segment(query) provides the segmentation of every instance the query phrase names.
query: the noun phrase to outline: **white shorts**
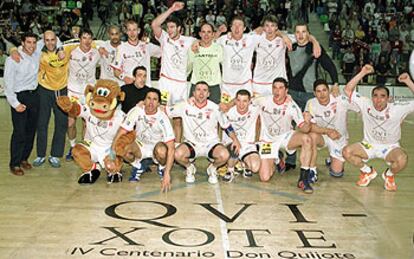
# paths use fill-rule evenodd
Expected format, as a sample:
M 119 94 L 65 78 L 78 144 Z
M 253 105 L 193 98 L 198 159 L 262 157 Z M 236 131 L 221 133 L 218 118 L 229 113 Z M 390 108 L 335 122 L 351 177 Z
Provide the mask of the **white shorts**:
M 158 88 L 161 92 L 161 104 L 168 105 L 172 105 L 177 103 L 188 99 L 188 92 L 189 90 L 187 82 L 181 82 L 174 80 L 169 79 L 161 76 L 158 83 Z
M 272 83 L 267 84 L 261 83 L 257 83 L 253 82 L 252 85 L 253 94 L 255 97 L 259 96 L 263 96 L 272 95 Z
M 77 143 L 85 147 L 90 153 L 91 157 L 91 161 L 95 163 L 99 163 L 102 168 L 105 168 L 104 160 L 106 156 L 108 156 L 110 152 L 111 146 L 101 146 L 94 143 L 92 143 L 88 141 L 83 141 L 79 143 Z
M 190 161 L 194 161 L 196 158 L 201 157 L 207 157 L 210 161 L 214 159 L 213 158 L 212 153 L 210 153 L 213 149 L 213 148 L 222 143 L 218 142 L 214 142 L 205 144 L 195 144 L 188 142 L 183 142 L 182 144 L 186 145 L 189 148 L 190 152 Z
M 253 143 L 249 143 L 241 142 L 240 144 L 241 146 L 240 151 L 238 157 L 238 158 L 241 162 L 247 156 L 253 153 L 259 154 L 258 151 L 258 147 L 257 145 Z M 226 146 L 229 148 L 227 149 L 231 149 L 231 143 L 226 144 Z
M 85 105 L 86 103 L 85 95 L 76 91 L 74 91 L 70 89 L 68 89 L 68 96 L 71 100 L 72 102 L 76 102 L 75 101 L 82 105 Z
M 347 144 L 347 142 L 343 141 L 337 141 L 333 140 L 326 135 L 322 135 L 325 145 L 322 147 L 327 147 L 329 151 L 330 156 L 339 160 L 342 162 L 345 162 L 345 160 L 342 155 L 342 151 L 343 149 Z
M 231 100 L 235 98 L 236 94 L 239 90 L 243 89 L 248 90 L 252 95 L 252 84 L 250 79 L 248 82 L 240 84 L 227 84 L 223 82 L 221 86 L 221 102 L 225 103 L 229 103 Z
M 276 140 L 272 142 L 259 142 L 259 154 L 262 159 L 278 159 L 278 155 L 279 149 L 283 148 L 288 154 L 292 154 L 296 151 L 294 150 L 289 150 L 287 147 L 289 143 L 290 140 L 295 132 L 294 129 L 283 134 L 278 136 Z
M 136 143 L 140 149 L 141 155 L 141 157 L 134 160 L 131 164 L 133 166 L 138 168 L 140 166 L 140 162 L 144 159 L 149 158 L 153 158 L 154 161 L 156 160 L 153 157 L 153 153 L 154 151 L 155 145 L 149 144 L 144 144 L 137 140 L 135 140 Z
M 400 147 L 399 143 L 391 144 L 370 144 L 366 141 L 362 141 L 360 144 L 366 153 L 368 157 L 368 159 L 362 161 L 366 162 L 372 159 L 377 158 L 385 160 L 386 156 L 394 149 L 396 148 L 400 148 Z

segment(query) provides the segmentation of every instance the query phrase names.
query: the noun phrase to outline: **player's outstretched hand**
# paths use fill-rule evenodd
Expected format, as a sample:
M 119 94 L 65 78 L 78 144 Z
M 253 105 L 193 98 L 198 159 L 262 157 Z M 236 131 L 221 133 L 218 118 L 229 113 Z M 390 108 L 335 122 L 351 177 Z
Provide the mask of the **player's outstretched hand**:
M 408 84 L 411 80 L 411 79 L 408 73 L 404 72 L 406 73 L 401 74 L 398 78 L 398 81 L 401 83 Z
M 182 2 L 173 2 L 175 3 L 171 6 L 171 10 L 174 12 L 178 11 L 184 8 L 185 4 Z
M 101 47 L 98 51 L 101 57 L 103 57 L 108 58 L 109 54 L 109 53 L 105 48 Z
M 171 182 L 170 175 L 168 174 L 164 174 L 163 178 L 161 182 L 161 192 L 167 192 L 171 190 Z
M 366 75 L 374 73 L 375 71 L 374 67 L 370 64 L 367 64 L 363 66 L 361 70 L 361 72 L 362 72 Z

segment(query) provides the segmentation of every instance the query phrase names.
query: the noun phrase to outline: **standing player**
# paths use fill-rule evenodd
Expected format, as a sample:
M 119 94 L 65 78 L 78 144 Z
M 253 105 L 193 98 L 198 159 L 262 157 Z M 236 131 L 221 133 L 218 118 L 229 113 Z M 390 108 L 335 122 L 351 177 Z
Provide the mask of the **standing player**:
M 191 85 L 190 95 L 194 92 L 195 82 L 204 81 L 210 85 L 210 94 L 209 99 L 219 105 L 221 96 L 220 86 L 221 82 L 221 72 L 220 67 L 223 57 L 223 51 L 221 46 L 213 41 L 214 39 L 215 33 L 213 25 L 206 23 L 202 25 L 199 33 L 200 37 L 198 52 L 189 51 L 188 66 L 188 70 L 192 72 L 191 81 L 192 87 Z
M 124 84 L 124 82 L 114 75 L 114 70 L 111 64 L 114 63 L 117 48 L 121 45 L 121 32 L 119 27 L 115 25 L 111 25 L 108 29 L 107 33 L 109 38 L 109 40 L 99 43 L 98 42 L 99 47 L 106 49 L 107 54 L 101 57 L 100 64 L 100 79 L 109 79 L 117 82 L 120 86 Z
M 174 133 L 168 117 L 165 113 L 158 109 L 162 95 L 158 89 L 150 88 L 147 93 L 144 102 L 143 108 L 140 106 L 136 106 L 129 112 L 118 133 L 113 145 L 116 153 L 122 156 L 125 160 L 130 162 L 133 167 L 129 181 L 139 181 L 141 175 L 144 171 L 141 164 L 141 160 L 147 158 L 153 158 L 154 162 L 159 165 L 158 173 L 162 179 L 162 184 L 161 189 L 167 192 L 170 188 L 170 174 L 174 161 Z M 134 140 L 126 149 L 117 147 L 118 138 L 122 143 L 124 139 L 131 138 L 129 132 L 133 132 Z
M 286 68 L 286 50 L 287 46 L 285 43 L 283 38 L 278 35 L 278 27 L 277 18 L 272 15 L 266 15 L 263 20 L 263 29 L 265 34 L 261 36 L 255 49 L 256 53 L 256 62 L 253 74 L 253 93 L 259 95 L 263 96 L 272 94 L 272 83 L 275 78 L 280 77 L 287 79 Z
M 158 88 L 160 89 L 162 96 L 162 104 L 174 104 L 188 98 L 187 74 L 188 52 L 196 38 L 181 35 L 181 21 L 176 17 L 172 16 L 170 17 L 171 14 L 184 8 L 184 2 L 174 2 L 174 4 L 166 11 L 155 18 L 152 23 L 152 27 L 155 37 L 160 43 L 162 51 L 161 68 Z M 173 124 L 176 141 L 180 143 L 182 134 L 181 125 L 181 120 L 178 118 L 173 120 Z M 164 31 L 161 26 L 166 20 L 167 31 Z
M 85 104 L 85 99 L 84 92 L 87 85 L 95 85 L 96 79 L 96 68 L 100 58 L 99 52 L 94 48 L 92 48 L 92 41 L 93 33 L 88 29 L 83 29 L 80 33 L 80 45 L 74 49 L 71 53 L 69 65 L 68 90 L 68 95 L 71 99 L 76 100 L 81 104 Z M 66 160 L 69 161 L 73 160 L 71 152 L 76 143 L 76 118 L 68 117 L 68 136 L 71 148 L 66 156 Z
M 227 162 L 228 172 L 224 175 L 223 180 L 230 183 L 234 178 L 234 167 L 238 159 L 245 164 L 244 176 L 248 177 L 252 176 L 252 173 L 258 173 L 260 166 L 260 159 L 255 141 L 256 139 L 256 124 L 260 111 L 259 107 L 255 105 L 251 105 L 251 93 L 243 88 L 236 93 L 235 104 L 226 114 L 228 120 L 234 128 L 235 133 L 240 143 L 241 147 L 240 151 L 237 155 L 231 149 L 230 152 L 231 156 Z M 231 140 L 227 137 L 224 141 L 225 143 Z
M 232 127 L 224 115 L 219 110 L 218 105 L 208 100 L 209 92 L 209 87 L 207 83 L 203 82 L 197 82 L 193 93 L 194 103 L 184 102 L 175 105 L 167 109 L 169 117 L 181 117 L 183 121 L 184 142 L 176 148 L 175 156 L 175 160 L 186 168 L 186 183 L 193 183 L 195 180 L 196 169 L 193 163 L 194 159 L 201 156 L 207 157 L 211 162 L 207 169 L 208 179 L 209 183 L 213 184 L 217 183 L 217 173 L 216 169 L 226 163 L 230 155 L 227 149 L 220 141 L 218 135 L 218 124 L 225 130 L 227 134 L 232 140 L 231 148 L 235 154 L 239 154 L 240 150 L 240 144 Z
M 293 153 L 297 148 L 301 148 L 300 162 L 301 162 L 300 176 L 298 182 L 298 187 L 302 189 L 305 193 L 312 193 L 313 189 L 310 183 L 310 165 L 312 154 L 312 141 L 308 133 L 311 127 L 309 123 L 304 120 L 302 113 L 298 105 L 288 95 L 288 82 L 283 78 L 276 78 L 273 83 L 272 88 L 272 95 L 256 99 L 255 103 L 259 105 L 261 110 L 260 115 L 261 128 L 260 135 L 260 155 L 262 160 L 259 174 L 261 181 L 269 181 L 273 174 L 274 170 L 275 158 L 278 157 L 278 152 L 280 148 L 285 149 L 287 153 Z M 294 131 L 292 127 L 292 122 L 294 120 L 300 131 Z
M 334 97 L 330 92 L 328 84 L 325 80 L 319 79 L 314 82 L 314 92 L 315 98 L 309 99 L 304 110 L 309 114 L 313 121 L 310 135 L 313 142 L 313 150 L 310 168 L 311 172 L 311 179 L 313 183 L 317 181 L 316 161 L 317 157 L 317 147 L 328 147 L 330 157 L 329 174 L 334 177 L 342 177 L 344 172 L 344 164 L 345 160 L 342 155 L 343 148 L 348 144 L 347 117 L 347 111 L 352 110 L 358 112 L 358 108 L 349 103 L 349 99 L 347 97 L 343 96 Z
M 406 152 L 401 148 L 399 143 L 401 136 L 401 123 L 408 114 L 414 112 L 414 101 L 400 102 L 389 103 L 389 90 L 384 86 L 377 86 L 372 89 L 371 99 L 361 96 L 354 90 L 358 83 L 365 76 L 374 72 L 374 68 L 370 65 L 365 65 L 361 70 L 345 87 L 344 91 L 351 101 L 358 106 L 361 112 L 363 122 L 364 136 L 363 141 L 346 146 L 343 151 L 343 155 L 347 161 L 361 169 L 357 186 L 366 187 L 377 175 L 376 170 L 365 163 L 369 160 L 376 158 L 383 159 L 390 167 L 383 172 L 382 176 L 385 181 L 384 188 L 388 191 L 397 191 L 394 175 L 401 171 L 406 167 L 408 158 Z M 399 81 L 407 85 L 414 94 L 414 83 L 406 72 L 398 77 Z
M 114 75 L 121 80 L 126 84 L 130 84 L 134 82 L 133 70 L 138 66 L 144 66 L 147 71 L 147 81 L 148 86 L 151 86 L 151 78 L 150 73 L 151 69 L 150 64 L 150 58 L 153 57 L 157 57 L 157 58 L 161 56 L 161 51 L 159 47 L 151 43 L 140 41 L 138 37 L 140 32 L 137 22 L 133 20 L 127 20 L 126 25 L 128 38 L 127 42 L 124 42 L 119 46 L 117 48 L 116 56 L 112 65 L 114 71 Z

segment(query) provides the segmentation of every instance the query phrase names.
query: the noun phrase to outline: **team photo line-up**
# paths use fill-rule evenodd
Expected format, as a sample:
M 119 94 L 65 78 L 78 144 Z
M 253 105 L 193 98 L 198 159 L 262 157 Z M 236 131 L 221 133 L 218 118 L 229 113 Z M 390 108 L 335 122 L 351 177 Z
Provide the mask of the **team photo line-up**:
M 10 106 L 13 130 L 10 143 L 10 171 L 13 175 L 22 176 L 33 167 L 40 167 L 47 161 L 54 168 L 61 167 L 61 158 L 75 161 L 82 171 L 78 180 L 79 184 L 93 184 L 99 177 L 102 169 L 106 170 L 108 184 L 122 181 L 121 167 L 126 163 L 131 165 L 129 181 L 138 182 L 153 162 L 161 181 L 161 191 L 168 191 L 171 187 L 171 172 L 175 162 L 185 168 L 185 183 L 196 182 L 195 158 L 205 157 L 210 161 L 206 170 L 209 184 L 217 184 L 219 179 L 218 168 L 226 168 L 220 180 L 231 183 L 240 170 L 246 179 L 257 173 L 261 182 L 269 181 L 274 173 L 295 169 L 298 160 L 300 174 L 296 185 L 306 193 L 313 193 L 313 184 L 318 181 L 317 164 L 317 151 L 326 146 L 330 155 L 325 161 L 331 176 L 338 178 L 344 176 L 344 163 L 348 162 L 361 170 L 357 186 L 366 187 L 379 173 L 366 162 L 375 158 L 383 159 L 389 167 L 382 173 L 386 191 L 396 191 L 395 175 L 407 166 L 407 154 L 400 146 L 401 124 L 405 117 L 414 111 L 414 101 L 390 101 L 389 89 L 381 85 L 374 87 L 369 98 L 361 96 L 356 90 L 357 85 L 366 76 L 375 73 L 373 66 L 366 64 L 345 86 L 343 92 L 339 90 L 336 67 L 324 49 L 310 33 L 306 23 L 298 23 L 294 29 L 294 36 L 278 31 L 277 19 L 271 15 L 265 16 L 260 27 L 249 33 L 245 33 L 245 24 L 242 17 L 234 17 L 229 25 L 216 28 L 208 22 L 202 25 L 199 33 L 200 39 L 181 35 L 182 23 L 172 14 L 184 8 L 184 3 L 176 2 L 153 20 L 151 26 L 158 45 L 139 38 L 140 28 L 134 20 L 126 20 L 125 27 L 128 40 L 121 43 L 121 28 L 109 25 L 107 41 L 93 40 L 93 33 L 88 29 L 81 29 L 77 40 L 61 43 L 53 31 L 45 31 L 39 40 L 36 34 L 26 32 L 21 39 L 21 46 L 11 49 L 4 71 L 5 95 Z M 347 117 L 348 111 L 359 113 L 363 123 L 363 138 L 359 143 L 348 144 Z M 151 57 L 161 58 L 160 78 L 156 86 L 151 87 Z M 403 73 L 397 78 L 414 93 L 414 84 L 408 73 Z M 48 129 L 52 111 L 55 117 L 52 143 L 48 146 Z M 77 138 L 76 119 L 82 118 L 83 129 L 81 138 Z M 36 157 L 30 164 L 29 159 L 36 137 Z M 70 144 L 68 154 L 64 153 L 66 135 Z M 321 78 L 321 69 L 331 78 L 329 82 Z M 97 81 L 96 70 L 99 65 L 101 73 Z M 50 145 L 50 156 L 45 154 Z M 191 73 L 190 85 L 186 80 Z

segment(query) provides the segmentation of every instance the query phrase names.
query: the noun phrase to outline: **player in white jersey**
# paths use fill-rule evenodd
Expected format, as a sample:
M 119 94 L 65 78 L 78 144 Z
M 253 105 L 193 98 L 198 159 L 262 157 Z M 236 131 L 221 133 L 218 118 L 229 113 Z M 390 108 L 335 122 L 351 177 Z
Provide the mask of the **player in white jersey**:
M 121 44 L 121 33 L 119 27 L 115 25 L 111 25 L 108 29 L 107 33 L 109 38 L 109 40 L 98 43 L 99 47 L 106 50 L 106 55 L 101 56 L 100 65 L 100 79 L 109 79 L 117 82 L 120 86 L 124 84 L 123 81 L 116 77 L 115 77 L 113 69 L 111 65 L 115 61 L 117 47 Z
M 383 172 L 382 176 L 385 181 L 384 188 L 389 191 L 396 191 L 397 188 L 395 182 L 394 175 L 403 170 L 407 164 L 407 154 L 400 146 L 399 142 L 401 138 L 401 123 L 408 114 L 414 112 L 414 101 L 400 102 L 389 103 L 389 89 L 383 86 L 377 86 L 372 90 L 371 99 L 359 95 L 355 90 L 358 83 L 365 76 L 374 72 L 374 68 L 370 65 L 365 65 L 357 75 L 348 82 L 344 90 L 352 102 L 358 106 L 361 112 L 363 123 L 364 138 L 362 142 L 349 145 L 344 148 L 343 155 L 347 161 L 360 169 L 360 176 L 357 185 L 363 187 L 367 186 L 377 175 L 376 170 L 366 164 L 367 161 L 374 158 L 384 159 L 390 167 Z M 414 94 L 414 83 L 406 72 L 399 77 L 399 81 L 407 85 Z
M 253 101 L 260 106 L 260 120 L 261 124 L 260 137 L 260 149 L 259 153 L 262 159 L 259 174 L 261 181 L 269 181 L 273 174 L 275 161 L 278 157 L 278 153 L 281 148 L 285 149 L 287 153 L 293 153 L 297 148 L 301 148 L 301 153 L 300 160 L 301 164 L 300 175 L 298 182 L 298 187 L 302 189 L 305 193 L 312 193 L 313 189 L 310 183 L 310 172 L 309 168 L 312 155 L 312 141 L 308 133 L 311 127 L 309 123 L 304 120 L 301 110 L 288 94 L 288 82 L 283 78 L 276 78 L 272 84 L 272 96 L 260 97 Z M 292 127 L 292 121 L 296 121 L 295 122 L 300 131 L 294 131 Z
M 235 16 L 231 23 L 231 30 L 230 34 L 222 35 L 217 41 L 223 48 L 223 63 L 222 61 L 223 72 L 221 92 L 222 94 L 222 102 L 227 103 L 234 98 L 238 90 L 245 89 L 252 93 L 252 73 L 251 69 L 253 53 L 261 36 L 255 33 L 248 34 L 244 34 L 245 28 L 245 23 L 243 18 Z
M 330 157 L 329 170 L 330 175 L 334 177 L 343 177 L 344 164 L 345 160 L 342 155 L 343 148 L 348 144 L 347 117 L 347 112 L 351 110 L 358 112 L 358 108 L 350 103 L 348 98 L 342 95 L 335 98 L 330 92 L 328 84 L 325 80 L 319 79 L 315 81 L 313 86 L 315 98 L 308 100 L 305 109 L 305 114 L 310 115 L 309 119 L 312 123 L 312 127 L 310 135 L 313 142 L 313 149 L 311 162 L 310 166 L 312 183 L 317 181 L 316 161 L 317 157 L 317 148 L 328 147 Z
M 161 188 L 163 192 L 170 190 L 170 174 L 174 161 L 174 140 L 175 138 L 171 124 L 166 114 L 162 111 L 158 109 L 162 95 L 158 89 L 150 88 L 147 93 L 142 108 L 139 104 L 129 111 L 126 118 L 121 127 L 113 144 L 116 154 L 120 155 L 133 166 L 129 181 L 139 181 L 142 173 L 144 172 L 140 161 L 147 158 L 152 158 L 158 166 L 158 173 L 162 180 Z M 133 142 L 121 150 L 117 147 L 118 139 L 122 142 L 129 142 L 122 140 L 130 138 L 131 132 L 134 137 Z
M 167 104 L 171 105 L 188 98 L 187 72 L 188 54 L 188 50 L 196 39 L 194 38 L 181 35 L 181 30 L 182 28 L 181 21 L 176 17 L 169 15 L 184 8 L 184 2 L 174 2 L 174 4 L 166 11 L 155 18 L 152 23 L 152 27 L 155 37 L 160 43 L 162 49 L 162 53 L 160 77 L 158 85 L 162 95 L 162 104 Z M 180 118 L 173 119 L 173 127 L 177 142 L 181 142 L 182 134 L 182 122 Z M 161 26 L 166 20 L 167 31 L 164 31 Z
M 68 90 L 68 96 L 74 100 L 76 100 L 82 104 L 85 104 L 85 99 L 84 92 L 87 85 L 95 85 L 96 79 L 96 68 L 100 58 L 99 52 L 94 48 L 92 48 L 92 41 L 93 33 L 88 29 L 83 29 L 80 34 L 80 45 L 74 49 L 71 53 L 69 65 Z M 66 156 L 66 160 L 72 160 L 71 149 L 76 145 L 76 118 L 68 117 L 68 137 L 70 142 L 71 148 Z
M 112 67 L 114 70 L 114 75 L 121 80 L 126 84 L 130 84 L 134 82 L 133 70 L 139 66 L 144 66 L 147 70 L 147 79 L 146 81 L 148 86 L 151 86 L 151 76 L 150 57 L 161 57 L 161 51 L 160 47 L 153 44 L 142 41 L 140 41 L 138 37 L 140 32 L 137 22 L 133 20 L 126 20 L 126 26 L 128 38 L 127 42 L 123 42 L 120 46 L 118 46 L 115 58 L 112 63 Z
M 184 138 L 184 142 L 176 148 L 175 157 L 176 162 L 186 167 L 186 183 L 193 183 L 195 180 L 196 169 L 193 163 L 194 159 L 201 156 L 207 157 L 211 162 L 207 169 L 208 181 L 212 184 L 217 183 L 217 173 L 216 169 L 226 163 L 230 155 L 225 146 L 220 142 L 218 134 L 218 124 L 225 130 L 227 134 L 232 140 L 231 148 L 237 155 L 240 151 L 240 144 L 231 125 L 224 114 L 219 111 L 218 105 L 207 99 L 209 95 L 209 87 L 207 83 L 201 81 L 196 84 L 193 94 L 194 99 L 193 102 L 183 102 L 170 107 L 167 110 L 169 117 L 181 117 L 183 121 Z
M 272 94 L 272 83 L 275 78 L 280 77 L 287 79 L 286 68 L 286 57 L 285 57 L 287 46 L 283 38 L 278 35 L 278 28 L 277 19 L 274 15 L 269 15 L 264 17 L 262 26 L 265 33 L 261 35 L 255 49 L 256 53 L 256 61 L 253 76 L 253 81 L 252 85 L 254 94 L 263 96 Z
M 233 127 L 237 137 L 241 145 L 241 150 L 237 155 L 230 149 L 230 157 L 227 163 L 228 172 L 223 176 L 223 180 L 230 183 L 234 178 L 234 167 L 237 161 L 239 160 L 244 163 L 244 171 L 243 175 L 246 177 L 252 176 L 252 173 L 258 173 L 260 166 L 260 159 L 256 143 L 256 126 L 260 111 L 258 106 L 250 104 L 251 100 L 251 95 L 249 91 L 243 89 L 236 92 L 235 105 L 226 113 L 226 117 Z M 231 141 L 226 135 L 222 137 L 224 143 L 228 143 Z

